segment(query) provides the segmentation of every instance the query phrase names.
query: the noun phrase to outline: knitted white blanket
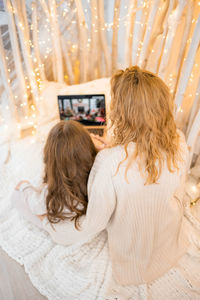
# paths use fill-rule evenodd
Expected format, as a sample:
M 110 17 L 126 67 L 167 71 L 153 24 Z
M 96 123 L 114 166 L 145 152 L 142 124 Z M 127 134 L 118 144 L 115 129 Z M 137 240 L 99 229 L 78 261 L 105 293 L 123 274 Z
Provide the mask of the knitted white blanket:
M 26 179 L 36 185 L 41 181 L 42 173 L 42 152 L 43 144 L 37 143 L 31 145 L 28 138 L 17 143 L 11 145 L 11 156 L 7 164 L 1 164 L 0 169 L 0 245 L 8 254 L 11 257 L 24 266 L 34 286 L 45 296 L 49 299 L 56 300 L 68 300 L 79 299 L 83 300 L 106 299 L 105 294 L 111 279 L 111 264 L 108 256 L 107 237 L 105 232 L 103 232 L 90 241 L 82 245 L 78 245 L 66 247 L 55 244 L 47 233 L 23 219 L 11 205 L 9 199 L 11 192 L 20 179 Z M 118 299 L 147 299 L 169 300 L 200 299 L 200 252 L 196 247 L 192 247 L 184 256 L 175 267 L 158 280 L 149 285 L 143 285 L 139 287 L 116 287 L 116 293 L 125 297 L 118 296 Z M 197 237 L 196 244 L 198 245 L 199 241 Z

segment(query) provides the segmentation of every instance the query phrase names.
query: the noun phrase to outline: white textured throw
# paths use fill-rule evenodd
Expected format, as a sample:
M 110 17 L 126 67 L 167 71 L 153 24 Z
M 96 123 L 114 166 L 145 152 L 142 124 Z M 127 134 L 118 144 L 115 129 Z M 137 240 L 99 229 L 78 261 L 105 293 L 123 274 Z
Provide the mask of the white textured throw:
M 13 189 L 19 180 L 26 179 L 36 185 L 41 181 L 42 173 L 42 153 L 43 143 L 30 144 L 30 139 L 25 139 L 11 145 L 11 156 L 7 164 L 1 164 L 0 171 L 0 245 L 11 257 L 24 266 L 34 286 L 45 296 L 49 299 L 56 300 L 69 300 L 78 299 L 83 300 L 108 299 L 105 295 L 110 285 L 111 277 L 111 265 L 108 255 L 108 250 L 105 231 L 103 232 L 90 241 L 82 245 L 77 245 L 66 247 L 55 244 L 47 233 L 24 220 L 10 204 L 9 199 Z M 185 255 L 179 260 L 178 264 L 161 278 L 148 285 L 142 285 L 138 287 L 123 287 L 117 286 L 112 288 L 109 299 L 136 299 L 175 300 L 179 299 L 183 300 L 190 299 L 195 300 L 200 298 L 200 237 L 193 235 L 196 246 L 191 247 Z

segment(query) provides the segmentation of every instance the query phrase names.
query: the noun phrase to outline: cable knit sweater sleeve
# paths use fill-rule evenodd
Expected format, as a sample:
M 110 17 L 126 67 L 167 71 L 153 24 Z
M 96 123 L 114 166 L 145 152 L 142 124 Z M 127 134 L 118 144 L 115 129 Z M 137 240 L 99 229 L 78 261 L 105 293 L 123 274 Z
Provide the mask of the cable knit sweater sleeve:
M 26 195 L 23 190 L 14 190 L 11 196 L 11 202 L 12 206 L 16 208 L 21 216 L 22 216 L 27 220 L 39 227 L 42 228 L 42 223 L 38 217 L 32 212 L 30 207 L 27 201 Z M 39 195 L 34 193 L 32 196 L 36 196 L 37 197 Z
M 36 215 L 41 215 L 46 213 L 46 198 L 48 190 L 47 191 L 47 186 L 46 184 L 42 184 L 39 188 L 35 188 L 32 184 L 28 182 L 23 182 L 25 183 L 21 184 L 18 192 L 20 193 L 21 191 L 21 197 L 23 197 L 23 200 L 29 208 L 32 213 Z
M 97 155 L 97 156 L 89 177 L 88 186 L 88 204 L 86 216 L 83 216 L 80 220 L 80 230 L 77 230 L 74 225 L 74 222 L 68 221 L 63 221 L 53 225 L 48 222 L 47 218 L 44 219 L 43 222 L 44 229 L 48 231 L 55 242 L 59 244 L 68 245 L 75 243 L 81 243 L 93 237 L 98 233 L 106 228 L 108 224 L 112 214 L 115 208 L 116 198 L 115 192 L 110 171 L 107 167 L 109 157 L 104 156 L 104 150 Z

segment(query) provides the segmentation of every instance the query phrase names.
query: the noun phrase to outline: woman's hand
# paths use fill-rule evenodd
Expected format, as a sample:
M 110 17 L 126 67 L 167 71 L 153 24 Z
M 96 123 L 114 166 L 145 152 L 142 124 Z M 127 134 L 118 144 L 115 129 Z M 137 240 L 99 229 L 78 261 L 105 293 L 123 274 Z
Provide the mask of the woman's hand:
M 48 214 L 45 214 L 41 215 L 35 215 L 41 220 L 39 221 L 43 221 L 43 220 L 47 215 Z
M 26 180 L 23 180 L 19 182 L 15 188 L 17 190 L 19 190 L 21 185 L 24 183 L 30 183 L 30 182 Z
M 108 144 L 105 138 L 101 137 L 98 135 L 93 134 L 91 133 L 90 135 L 95 146 L 98 151 L 99 151 L 107 147 L 108 145 Z

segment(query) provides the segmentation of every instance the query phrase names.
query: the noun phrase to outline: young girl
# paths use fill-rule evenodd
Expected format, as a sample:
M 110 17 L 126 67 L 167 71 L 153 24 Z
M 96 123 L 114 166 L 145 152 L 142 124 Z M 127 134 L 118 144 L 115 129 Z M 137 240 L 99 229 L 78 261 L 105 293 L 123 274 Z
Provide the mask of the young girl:
M 18 184 L 15 192 L 12 198 L 13 205 L 18 208 L 25 218 L 31 221 L 41 228 L 42 226 L 41 221 L 35 215 L 45 215 L 49 222 L 53 224 L 68 220 L 73 221 L 76 228 L 79 228 L 79 218 L 86 213 L 88 201 L 87 190 L 87 184 L 89 173 L 94 161 L 97 151 L 88 132 L 78 122 L 72 121 L 61 121 L 52 128 L 48 136 L 44 150 L 44 163 L 45 167 L 43 184 L 42 189 L 38 190 L 32 186 L 29 182 L 23 181 Z

